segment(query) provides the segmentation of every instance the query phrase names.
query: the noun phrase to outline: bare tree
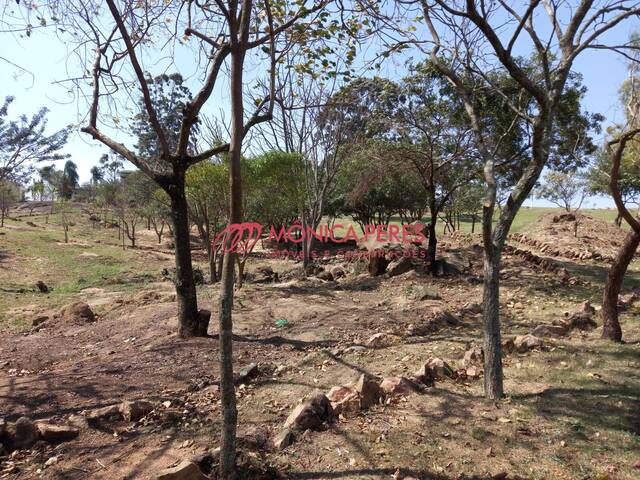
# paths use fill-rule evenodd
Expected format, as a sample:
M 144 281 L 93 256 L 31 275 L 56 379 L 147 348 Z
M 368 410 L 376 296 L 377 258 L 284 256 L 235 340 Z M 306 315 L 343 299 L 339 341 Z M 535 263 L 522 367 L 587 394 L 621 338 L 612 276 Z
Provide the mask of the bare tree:
M 608 45 L 602 40 L 608 32 L 640 14 L 640 2 L 613 0 L 602 2 L 580 0 L 576 5 L 554 0 L 531 0 L 521 7 L 502 0 L 479 2 L 456 0 L 419 0 L 407 2 L 398 0 L 391 9 L 380 9 L 378 3 L 364 2 L 380 19 L 386 30 L 390 50 L 401 50 L 410 45 L 425 53 L 440 72 L 445 75 L 463 100 L 470 125 L 474 133 L 476 147 L 483 161 L 484 191 L 482 229 L 485 255 L 484 272 L 483 314 L 485 359 L 485 395 L 493 400 L 504 396 L 499 309 L 499 278 L 502 251 L 513 219 L 536 183 L 554 151 L 554 137 L 559 110 L 575 59 L 588 49 L 604 49 L 627 54 L 632 44 Z M 500 157 L 500 146 L 506 135 L 496 136 L 490 116 L 486 115 L 479 100 L 488 91 L 513 114 L 514 122 L 523 121 L 528 125 L 531 139 L 522 154 L 523 164 L 509 189 L 506 201 L 494 223 L 499 186 L 498 171 L 505 159 Z M 491 75 L 495 72 L 506 72 L 522 93 L 514 98 Z M 513 52 L 516 44 L 530 49 L 530 58 L 524 59 Z M 425 26 L 407 28 L 405 18 L 418 18 Z M 516 101 L 524 96 L 531 98 L 531 102 Z M 548 30 L 550 34 L 544 37 L 540 32 Z

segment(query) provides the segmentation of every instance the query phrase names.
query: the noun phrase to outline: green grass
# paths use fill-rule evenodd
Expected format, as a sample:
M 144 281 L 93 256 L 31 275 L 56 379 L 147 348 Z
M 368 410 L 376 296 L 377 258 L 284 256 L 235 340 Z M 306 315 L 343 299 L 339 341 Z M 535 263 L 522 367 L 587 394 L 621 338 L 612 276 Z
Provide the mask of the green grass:
M 93 229 L 86 216 L 78 212 L 73 214 L 73 224 L 69 233 L 70 243 L 64 244 L 64 234 L 57 215 L 50 215 L 47 224 L 45 215 L 36 215 L 16 220 L 6 220 L 7 228 L 1 229 L 5 234 L 1 237 L 0 252 L 5 257 L 0 272 L 0 283 L 5 291 L 0 296 L 0 322 L 7 321 L 19 326 L 22 322 L 19 316 L 8 318 L 7 310 L 33 305 L 43 308 L 56 308 L 74 300 L 74 296 L 86 288 L 97 287 L 110 291 L 135 291 L 151 279 L 160 279 L 161 262 L 151 261 L 138 250 L 129 248 L 123 250 L 117 237 L 117 229 Z M 48 295 L 35 292 L 35 283 L 40 279 L 52 290 Z M 28 221 L 37 224 L 36 228 L 27 225 Z

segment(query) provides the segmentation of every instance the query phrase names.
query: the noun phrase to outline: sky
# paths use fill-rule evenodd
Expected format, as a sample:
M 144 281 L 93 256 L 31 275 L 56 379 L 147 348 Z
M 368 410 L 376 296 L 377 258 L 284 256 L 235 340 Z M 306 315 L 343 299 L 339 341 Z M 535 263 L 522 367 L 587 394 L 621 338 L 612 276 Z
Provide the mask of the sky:
M 35 30 L 29 39 L 3 33 L 3 40 L 0 44 L 0 80 L 2 96 L 12 95 L 16 98 L 10 109 L 10 118 L 22 114 L 30 116 L 43 106 L 49 108 L 48 125 L 50 133 L 69 124 L 80 125 L 86 114 L 86 103 L 70 96 L 64 83 L 57 83 L 77 74 L 77 65 L 69 59 L 69 47 L 52 34 L 50 28 Z M 627 74 L 624 59 L 608 52 L 597 50 L 586 50 L 575 62 L 574 70 L 583 74 L 583 82 L 588 89 L 583 105 L 586 110 L 603 114 L 606 118 L 604 126 L 623 120 L 623 113 L 619 107 L 618 91 Z M 76 128 L 64 150 L 78 166 L 81 181 L 89 181 L 90 169 L 107 149 Z M 606 39 L 611 42 L 621 43 L 626 41 L 634 29 L 640 30 L 640 25 L 628 23 L 617 29 Z M 214 94 L 207 107 L 211 113 L 228 103 L 223 84 Z M 614 205 L 607 198 L 591 198 L 585 201 L 584 207 L 606 207 Z M 392 77 L 402 60 L 393 60 L 382 66 L 381 75 L 387 73 Z M 121 141 L 130 140 L 126 134 L 111 132 Z M 543 201 L 527 201 L 527 205 L 550 205 Z M 177 62 L 180 67 L 189 67 L 178 58 Z M 24 71 L 9 62 L 19 65 Z

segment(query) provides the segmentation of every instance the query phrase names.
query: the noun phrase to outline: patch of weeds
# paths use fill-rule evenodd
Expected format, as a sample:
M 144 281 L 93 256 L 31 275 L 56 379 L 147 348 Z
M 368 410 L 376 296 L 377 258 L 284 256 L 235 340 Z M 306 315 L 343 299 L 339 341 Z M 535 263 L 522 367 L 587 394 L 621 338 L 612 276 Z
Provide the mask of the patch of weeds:
M 489 431 L 481 427 L 473 427 L 470 432 L 471 437 L 479 441 L 483 441 L 493 434 Z
M 275 323 L 276 327 L 281 328 L 286 328 L 284 327 L 290 326 L 290 322 L 285 318 L 280 318 L 275 321 Z

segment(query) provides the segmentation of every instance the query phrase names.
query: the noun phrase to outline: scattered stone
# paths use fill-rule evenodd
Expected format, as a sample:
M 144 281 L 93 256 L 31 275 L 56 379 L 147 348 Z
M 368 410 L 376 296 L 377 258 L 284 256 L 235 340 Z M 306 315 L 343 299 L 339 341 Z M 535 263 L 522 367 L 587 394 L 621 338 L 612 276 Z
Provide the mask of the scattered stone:
M 340 265 L 336 265 L 332 267 L 331 266 L 330 272 L 334 279 L 339 279 L 337 278 L 345 277 L 346 275 L 345 269 L 341 266 Z
M 49 289 L 48 286 L 42 281 L 40 280 L 36 282 L 36 287 L 40 293 L 49 293 Z
M 57 456 L 52 456 L 54 457 L 50 457 L 44 464 L 45 467 L 49 467 L 53 466 L 57 464 L 59 460 L 59 457 Z
M 50 443 L 58 443 L 68 441 L 76 438 L 79 434 L 78 428 L 64 425 L 57 425 L 41 422 L 37 422 L 36 426 L 41 438 Z
M 274 272 L 272 268 L 268 266 L 263 267 L 259 267 L 255 270 L 252 281 L 255 283 L 271 283 L 279 281 L 279 276 L 277 272 Z
M 380 332 L 373 335 L 367 340 L 366 345 L 370 347 L 377 348 L 385 347 L 393 344 L 398 341 L 398 337 L 394 335 L 382 332 Z
M 77 302 L 65 306 L 59 311 L 58 316 L 62 318 L 64 322 L 73 323 L 90 323 L 96 321 L 95 315 L 88 304 L 84 302 Z
M 441 298 L 437 290 L 433 289 L 420 285 L 413 287 L 411 291 L 411 296 L 415 299 L 420 301 L 427 300 L 438 300 Z
M 592 318 L 592 314 L 581 311 L 573 314 L 567 319 L 563 322 L 568 328 L 572 329 L 587 330 L 591 330 L 597 327 L 597 322 Z
M 522 335 L 516 337 L 514 341 L 514 346 L 515 350 L 519 353 L 524 353 L 531 350 L 536 349 L 541 349 L 544 345 L 543 341 L 539 338 L 535 336 L 531 335 Z
M 389 260 L 382 254 L 380 252 L 384 253 L 384 250 L 377 249 L 370 251 L 368 269 L 369 274 L 372 276 L 378 276 L 384 274 L 389 263 Z
M 300 404 L 296 406 L 287 419 L 285 423 L 285 427 L 295 428 L 301 430 L 305 430 L 309 429 L 314 430 L 321 428 L 324 423 L 331 421 L 334 417 L 333 409 L 329 400 L 324 394 L 317 392 L 311 395 Z
M 388 396 L 403 395 L 409 394 L 417 389 L 415 384 L 410 380 L 404 377 L 388 377 L 383 379 L 380 385 L 381 390 Z
M 473 315 L 482 313 L 483 309 L 481 304 L 477 303 L 469 303 L 463 308 L 462 313 L 467 313 Z
M 462 362 L 463 367 L 467 367 L 476 364 L 482 364 L 484 361 L 484 353 L 482 347 L 474 346 L 465 352 Z
M 119 407 L 120 412 L 125 421 L 135 422 L 143 417 L 152 411 L 154 407 L 150 402 L 143 400 L 136 400 L 134 401 L 124 401 Z
M 505 338 L 502 342 L 501 346 L 504 353 L 511 353 L 516 350 L 515 349 L 515 343 L 513 338 Z
M 370 375 L 362 374 L 355 383 L 355 390 L 358 394 L 360 399 L 360 408 L 366 409 L 378 403 L 382 395 L 381 389 L 375 378 Z
M 260 374 L 259 369 L 257 363 L 251 363 L 242 369 L 241 369 L 237 377 L 236 383 L 240 384 L 247 383 L 255 378 Z
M 120 419 L 122 416 L 121 411 L 119 405 L 111 405 L 108 406 L 92 410 L 86 413 L 86 417 L 88 421 L 93 421 L 111 419 Z
M 425 370 L 428 369 L 432 372 L 432 378 L 436 380 L 441 380 L 447 378 L 454 378 L 454 372 L 452 368 L 448 363 L 441 359 L 437 357 L 432 358 L 428 359 L 425 366 Z
M 77 415 L 73 414 L 75 415 L 70 415 L 68 419 L 68 423 L 74 426 L 79 429 L 87 428 L 89 425 L 86 417 L 81 415 Z
M 564 324 L 563 325 L 559 324 L 558 325 L 552 324 L 540 324 L 535 327 L 532 332 L 532 335 L 540 337 L 561 337 L 566 335 L 569 330 L 568 325 Z
M 592 306 L 588 300 L 582 303 L 581 308 L 581 312 L 591 315 L 595 315 L 596 312 L 595 307 Z
M 22 449 L 26 449 L 32 447 L 39 439 L 38 431 L 33 421 L 27 417 L 21 417 L 13 424 L 8 424 L 6 427 L 6 435 L 8 438 L 9 450 Z
M 474 379 L 479 378 L 483 370 L 475 367 L 468 367 L 465 371 L 467 378 Z
M 43 326 L 44 323 L 50 319 L 51 318 L 47 315 L 36 315 L 31 321 L 32 327 L 38 327 Z
M 294 442 L 295 438 L 294 431 L 290 428 L 285 428 L 277 435 L 272 439 L 272 443 L 274 448 L 278 450 L 283 450 Z
M 355 388 L 347 385 L 335 386 L 331 388 L 327 395 L 333 409 L 335 415 L 339 415 L 354 414 L 359 412 L 361 403 L 359 395 Z
M 206 480 L 208 477 L 203 474 L 198 465 L 189 460 L 184 460 L 177 466 L 163 470 L 157 473 L 153 478 L 155 480 Z
M 399 276 L 410 271 L 413 267 L 413 263 L 409 257 L 402 257 L 398 259 L 390 262 L 387 268 L 387 273 L 389 277 Z
M 321 271 L 323 272 L 319 272 L 316 276 L 318 278 L 325 281 L 332 281 L 335 279 L 330 271 Z

